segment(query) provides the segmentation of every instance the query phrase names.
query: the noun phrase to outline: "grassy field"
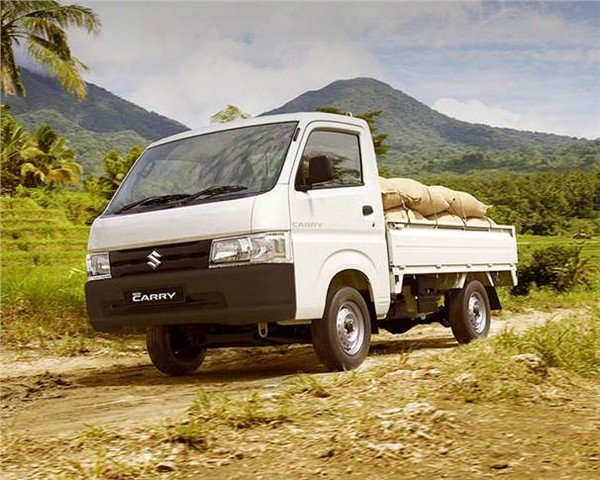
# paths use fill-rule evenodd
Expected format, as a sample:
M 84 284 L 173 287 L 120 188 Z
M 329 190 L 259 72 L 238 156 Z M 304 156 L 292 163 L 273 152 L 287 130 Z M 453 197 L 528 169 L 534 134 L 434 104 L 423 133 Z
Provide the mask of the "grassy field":
M 596 268 L 600 268 L 600 239 L 596 238 L 581 240 L 576 239 L 566 236 L 544 236 L 518 235 L 519 256 L 521 260 L 527 259 L 533 251 L 537 249 L 554 245 L 580 246 L 584 257 L 592 258 L 591 262 Z
M 5 345 L 21 349 L 44 347 L 63 354 L 77 354 L 93 348 L 98 339 L 114 339 L 115 337 L 94 334 L 88 324 L 85 313 L 83 286 L 86 280 L 84 259 L 89 227 L 71 223 L 60 210 L 44 209 L 31 199 L 1 198 L 2 214 L 2 290 L 1 295 L 4 323 L 2 331 L 2 339 Z M 504 308 L 510 311 L 521 311 L 529 308 L 548 309 L 563 307 L 579 307 L 592 303 L 600 285 L 597 273 L 594 278 L 592 290 L 583 288 L 561 294 L 550 290 L 533 290 L 528 296 L 520 297 L 511 296 L 505 288 L 501 293 Z M 534 249 L 554 244 L 582 246 L 584 255 L 591 258 L 594 269 L 600 270 L 600 239 L 576 240 L 566 237 L 546 237 L 522 236 L 518 238 L 520 259 L 527 259 Z
M 86 338 L 92 333 L 85 318 L 83 285 L 86 279 L 85 266 L 85 253 L 89 227 L 71 224 L 60 210 L 44 209 L 30 199 L 1 199 L 2 214 L 2 290 L 1 295 L 3 315 L 2 344 L 18 348 L 39 347 L 50 347 L 59 353 L 73 354 L 85 349 Z

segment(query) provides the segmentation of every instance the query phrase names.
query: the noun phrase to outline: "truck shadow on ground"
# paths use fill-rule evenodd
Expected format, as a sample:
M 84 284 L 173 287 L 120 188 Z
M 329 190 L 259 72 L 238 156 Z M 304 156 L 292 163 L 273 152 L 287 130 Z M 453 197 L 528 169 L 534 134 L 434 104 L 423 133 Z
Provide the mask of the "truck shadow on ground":
M 167 377 L 156 370 L 149 362 L 132 365 L 114 365 L 79 376 L 76 380 L 77 385 L 88 387 L 105 386 L 162 386 L 173 385 L 206 386 L 222 384 L 251 383 L 272 379 L 275 384 L 278 379 L 298 374 L 320 374 L 328 371 L 318 362 L 311 345 L 296 345 L 292 346 L 234 349 L 217 349 L 209 351 L 205 362 L 194 375 L 179 377 Z M 453 348 L 458 345 L 452 337 L 441 337 L 437 338 L 409 339 L 376 339 L 371 346 L 370 356 L 378 358 L 412 352 Z
M 370 355 L 389 355 L 405 353 L 409 353 L 413 351 L 419 351 L 436 349 L 447 349 L 459 346 L 453 337 L 449 336 L 447 337 L 441 337 L 417 339 L 404 339 L 400 340 L 394 339 L 373 341 L 370 350 Z

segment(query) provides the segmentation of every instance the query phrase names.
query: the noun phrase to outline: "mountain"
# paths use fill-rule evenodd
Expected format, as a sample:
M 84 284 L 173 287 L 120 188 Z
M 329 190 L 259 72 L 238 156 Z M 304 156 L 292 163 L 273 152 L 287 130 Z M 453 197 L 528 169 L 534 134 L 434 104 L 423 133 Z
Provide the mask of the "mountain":
M 157 139 L 184 131 L 189 129 L 185 125 L 153 112 L 148 111 L 111 93 L 107 90 L 91 83 L 87 83 L 88 93 L 84 101 L 80 102 L 65 92 L 54 79 L 22 69 L 22 76 L 26 90 L 26 97 L 5 96 L 2 102 L 11 106 L 11 111 L 24 125 L 27 129 L 35 129 L 46 122 L 67 138 L 78 153 L 78 159 L 87 173 L 101 173 L 103 169 L 102 157 L 110 150 L 125 152 L 134 145 L 146 145 Z
M 552 148 L 576 141 L 576 139 L 552 134 L 528 132 L 505 128 L 497 128 L 484 125 L 468 123 L 445 116 L 399 90 L 393 88 L 387 84 L 372 78 L 357 78 L 349 80 L 338 80 L 318 90 L 309 91 L 297 97 L 278 108 L 264 113 L 263 115 L 315 110 L 318 106 L 335 106 L 351 112 L 357 113 L 381 109 L 382 113 L 376 122 L 382 132 L 387 134 L 393 149 L 402 151 L 412 149 L 421 145 L 438 146 L 458 145 L 499 149 L 535 147 Z
M 320 106 L 334 106 L 356 114 L 376 110 L 383 111 L 376 121 L 379 132 L 387 134 L 392 149 L 381 162 L 395 173 L 406 173 L 426 171 L 430 173 L 450 172 L 459 173 L 475 169 L 502 169 L 522 171 L 544 170 L 549 168 L 566 169 L 600 165 L 600 145 L 598 141 L 589 141 L 552 134 L 520 131 L 464 122 L 445 116 L 399 90 L 373 78 L 356 78 L 348 80 L 338 80 L 320 89 L 306 92 L 283 105 L 262 115 L 308 111 L 313 111 Z
M 550 134 L 518 131 L 504 128 L 496 128 L 459 121 L 439 113 L 406 94 L 380 81 L 368 77 L 348 80 L 338 80 L 318 90 L 306 92 L 282 106 L 262 115 L 314 110 L 320 106 L 336 106 L 344 110 L 359 113 L 374 110 L 383 111 L 376 123 L 380 131 L 387 134 L 392 148 L 384 158 L 379 159 L 382 167 L 392 174 L 458 173 L 486 170 L 502 170 L 512 172 L 526 172 L 552 169 L 567 170 L 600 166 L 600 140 L 590 141 Z M 78 153 L 78 161 L 84 168 L 85 172 L 98 174 L 104 171 L 103 157 L 110 149 L 125 152 L 134 145 L 145 145 L 157 139 L 187 130 L 185 125 L 131 103 L 94 84 L 88 83 L 88 96 L 80 103 L 66 93 L 55 80 L 23 69 L 22 73 L 27 95 L 23 97 L 5 97 L 2 101 L 11 106 L 13 114 L 31 131 L 46 123 L 67 137 Z

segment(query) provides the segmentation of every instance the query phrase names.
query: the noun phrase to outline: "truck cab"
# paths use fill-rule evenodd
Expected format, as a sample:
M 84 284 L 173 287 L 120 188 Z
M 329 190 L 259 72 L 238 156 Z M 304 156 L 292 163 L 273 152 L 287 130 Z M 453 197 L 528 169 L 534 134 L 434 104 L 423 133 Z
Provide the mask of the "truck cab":
M 169 137 L 151 144 L 136 162 L 105 211 L 92 225 L 88 247 L 86 301 L 90 322 L 98 331 L 116 331 L 126 326 L 145 329 L 149 356 L 157 368 L 168 375 L 190 374 L 200 366 L 209 347 L 312 342 L 319 358 L 333 370 L 356 368 L 367 356 L 371 333 L 395 320 L 389 314 L 408 291 L 403 291 L 404 278 L 390 260 L 399 247 L 384 216 L 372 139 L 367 123 L 354 117 L 320 113 L 295 113 L 222 124 Z M 516 246 L 509 260 L 485 267 L 486 273 L 513 271 L 516 264 Z M 440 312 L 410 312 L 408 321 Z M 447 288 L 465 287 L 468 272 Z M 483 308 L 491 309 L 488 297 L 479 299 Z

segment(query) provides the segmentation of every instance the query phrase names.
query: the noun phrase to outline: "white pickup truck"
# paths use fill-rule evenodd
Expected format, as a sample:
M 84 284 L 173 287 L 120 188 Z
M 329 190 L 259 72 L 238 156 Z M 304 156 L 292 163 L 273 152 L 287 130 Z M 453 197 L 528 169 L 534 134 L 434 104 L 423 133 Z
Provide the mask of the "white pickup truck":
M 149 357 L 158 369 L 168 375 L 191 374 L 201 365 L 208 348 L 312 342 L 317 356 L 332 371 L 356 368 L 367 356 L 372 334 L 382 329 L 399 334 L 419 323 L 438 322 L 451 329 L 460 344 L 488 335 L 492 310 L 501 309 L 495 287 L 516 285 L 517 255 L 515 229 L 511 226 L 444 225 L 437 221 L 384 218 L 374 147 L 368 125 L 358 118 L 320 113 L 299 113 L 264 117 L 182 133 L 151 144 L 136 162 L 104 213 L 92 224 L 87 261 L 86 305 L 92 325 L 99 331 L 114 331 L 126 326 L 145 327 Z

